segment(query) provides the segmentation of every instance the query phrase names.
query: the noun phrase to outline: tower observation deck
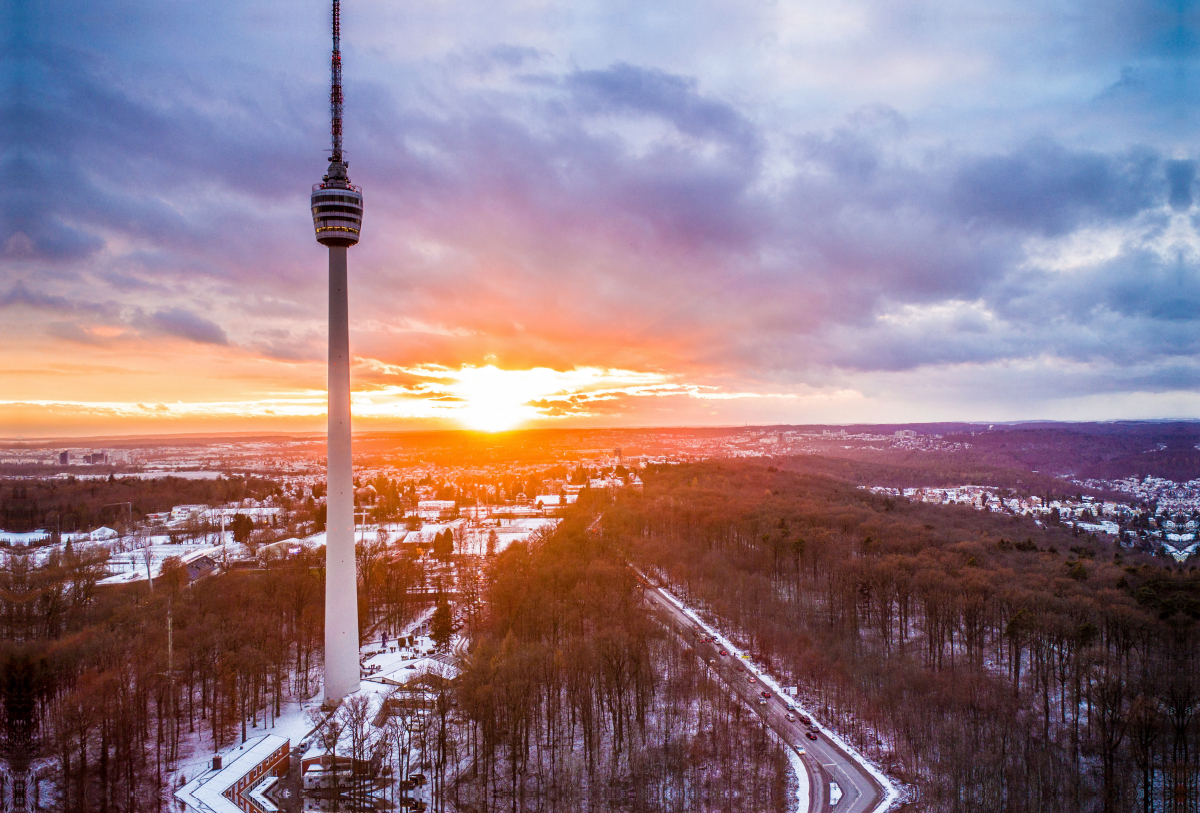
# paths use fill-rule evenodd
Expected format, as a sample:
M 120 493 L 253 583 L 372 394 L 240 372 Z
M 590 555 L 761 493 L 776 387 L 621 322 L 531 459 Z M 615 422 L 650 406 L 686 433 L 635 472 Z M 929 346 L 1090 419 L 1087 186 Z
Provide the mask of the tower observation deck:
M 343 99 L 341 79 L 340 36 L 340 0 L 334 0 L 332 9 L 333 45 L 331 64 L 331 83 L 330 102 L 332 146 L 328 171 L 320 183 L 312 185 L 311 208 L 317 240 L 323 245 L 348 247 L 358 243 L 363 211 L 363 196 L 360 188 L 351 184 L 348 174 L 348 162 L 344 161 L 342 151 L 342 117 Z
M 358 610 L 354 526 L 354 500 L 351 443 L 350 357 L 348 327 L 347 249 L 359 242 L 363 200 L 361 190 L 350 182 L 342 151 L 342 104 L 340 38 L 340 0 L 332 0 L 333 42 L 330 97 L 332 146 L 328 170 L 321 182 L 312 187 L 311 208 L 317 241 L 329 249 L 327 488 L 325 650 L 324 657 L 324 702 L 335 704 L 360 687 Z

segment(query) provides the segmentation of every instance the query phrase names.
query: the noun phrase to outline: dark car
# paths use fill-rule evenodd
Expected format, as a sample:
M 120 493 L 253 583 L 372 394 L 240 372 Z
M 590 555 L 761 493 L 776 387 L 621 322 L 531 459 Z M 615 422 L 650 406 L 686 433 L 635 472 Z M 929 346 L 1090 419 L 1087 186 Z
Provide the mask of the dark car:
M 805 732 L 805 736 L 809 739 L 815 741 L 818 739 L 816 732 L 810 730 Z

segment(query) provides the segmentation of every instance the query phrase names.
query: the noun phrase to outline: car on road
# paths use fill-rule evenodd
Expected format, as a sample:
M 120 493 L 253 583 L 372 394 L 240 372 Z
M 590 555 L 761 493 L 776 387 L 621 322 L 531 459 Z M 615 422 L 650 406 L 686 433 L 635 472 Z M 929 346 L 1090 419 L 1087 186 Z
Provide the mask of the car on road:
M 812 720 L 807 715 L 801 714 L 797 716 L 800 722 L 807 726 L 812 724 Z
M 793 714 L 789 712 L 786 716 L 786 719 L 791 722 L 795 722 L 797 717 Z
M 761 699 L 760 697 L 759 701 L 759 705 L 767 705 L 767 700 L 765 699 Z
M 724 657 L 728 655 L 727 651 L 721 648 L 720 652 L 720 656 Z
M 810 730 L 805 732 L 805 736 L 809 739 L 815 741 L 818 739 L 816 732 Z
M 770 699 L 771 695 L 772 694 L 768 691 L 764 690 L 760 692 L 761 696 L 766 699 Z

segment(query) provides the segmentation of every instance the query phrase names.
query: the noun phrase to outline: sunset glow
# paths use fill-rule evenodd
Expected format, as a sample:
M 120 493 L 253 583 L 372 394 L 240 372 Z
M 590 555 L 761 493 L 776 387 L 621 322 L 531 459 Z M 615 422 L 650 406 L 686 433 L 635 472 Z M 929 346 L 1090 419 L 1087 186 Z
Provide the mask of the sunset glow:
M 698 13 L 693 3 L 657 5 L 651 28 L 635 8 L 585 2 L 568 14 L 452 0 L 443 4 L 359 5 L 346 21 L 346 155 L 367 199 L 362 242 L 352 249 L 348 301 L 356 426 L 498 429 L 542 425 L 647 425 L 1188 417 L 1200 414 L 1195 330 L 1200 242 L 1193 130 L 1167 14 L 1134 24 L 1119 15 L 1065 14 L 1066 40 L 1037 14 L 965 15 L 941 37 L 923 11 L 902 26 L 889 5 L 754 4 Z M 38 193 L 0 222 L 0 436 L 94 433 L 321 429 L 326 404 L 327 253 L 314 240 L 308 194 L 329 135 L 326 13 L 253 0 L 236 16 L 188 3 L 150 6 L 137 0 L 120 21 L 85 25 L 53 4 L 37 6 L 34 29 L 51 39 L 16 67 L 29 84 L 7 116 Z M 62 102 L 105 98 L 103 107 Z

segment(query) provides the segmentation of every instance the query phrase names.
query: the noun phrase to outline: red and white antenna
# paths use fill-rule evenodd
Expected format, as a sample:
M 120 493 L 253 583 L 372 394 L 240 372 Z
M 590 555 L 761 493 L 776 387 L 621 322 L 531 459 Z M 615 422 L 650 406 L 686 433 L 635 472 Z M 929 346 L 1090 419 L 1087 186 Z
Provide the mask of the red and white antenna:
M 343 101 L 340 47 L 340 0 L 333 0 L 332 9 L 332 39 L 333 45 L 331 63 L 331 84 L 330 101 L 332 148 L 331 163 L 342 163 L 342 125 Z

